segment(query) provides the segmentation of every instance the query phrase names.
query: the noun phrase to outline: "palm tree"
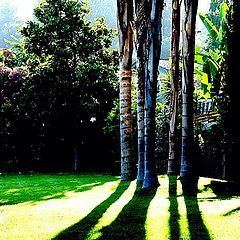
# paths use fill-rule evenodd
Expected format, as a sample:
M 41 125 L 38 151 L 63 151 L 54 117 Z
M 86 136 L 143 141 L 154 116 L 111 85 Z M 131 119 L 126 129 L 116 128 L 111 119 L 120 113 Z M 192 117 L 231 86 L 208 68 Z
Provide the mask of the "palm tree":
M 198 0 L 184 0 L 183 17 L 183 28 L 182 32 L 183 42 L 183 69 L 182 92 L 182 144 L 181 167 L 180 174 L 183 191 L 184 195 L 196 195 L 197 189 L 198 175 L 196 169 L 196 163 L 193 158 L 194 137 L 193 130 L 193 95 L 194 87 L 193 83 L 194 71 L 194 53 L 195 39 L 196 17 L 198 5 Z
M 155 116 L 156 100 L 157 86 L 158 68 L 160 56 L 161 48 L 161 25 L 163 5 L 163 0 L 150 0 L 146 2 L 147 27 L 146 46 L 147 58 L 145 70 L 145 112 L 144 119 L 145 131 L 144 140 L 145 144 L 144 167 L 144 175 L 143 188 L 155 188 L 159 186 L 159 183 L 157 178 L 155 156 Z
M 120 75 L 120 133 L 121 155 L 121 180 L 129 180 L 133 179 L 133 162 L 132 139 L 132 126 L 131 103 L 131 84 L 132 72 L 131 68 L 132 62 L 133 40 L 133 34 L 131 22 L 133 18 L 133 2 L 129 0 L 117 0 L 117 13 L 118 25 L 119 47 Z
M 169 149 L 168 170 L 168 174 L 176 175 L 179 171 L 178 166 L 177 151 L 176 147 L 177 143 L 176 144 L 177 138 L 177 124 L 178 102 L 178 93 L 179 87 L 178 89 L 179 79 L 179 50 L 180 28 L 180 1 L 178 0 L 172 0 L 172 32 L 171 53 L 171 57 L 172 61 L 171 68 L 171 87 L 172 91 L 171 108 L 171 117 L 169 131 Z
M 137 183 L 142 185 L 144 177 L 144 118 L 145 96 L 145 69 L 147 56 L 146 53 L 146 45 L 147 23 L 147 17 L 145 13 L 146 9 L 146 0 L 135 0 L 135 16 L 134 23 L 136 34 L 136 40 L 137 62 L 137 116 L 138 138 L 138 166 Z

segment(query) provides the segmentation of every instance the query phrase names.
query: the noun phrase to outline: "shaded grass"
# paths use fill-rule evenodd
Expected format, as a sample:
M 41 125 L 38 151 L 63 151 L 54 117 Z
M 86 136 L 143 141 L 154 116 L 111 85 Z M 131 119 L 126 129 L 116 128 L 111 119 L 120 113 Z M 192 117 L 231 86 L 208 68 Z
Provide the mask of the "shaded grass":
M 173 240 L 178 240 L 180 236 L 180 228 L 179 223 L 180 215 L 178 209 L 179 208 L 177 198 L 177 177 L 175 176 L 170 176 L 172 175 L 168 176 L 169 180 L 169 201 L 170 203 L 168 212 L 169 210 L 170 214 L 169 221 L 170 235 L 170 239 Z
M 58 175 L 20 175 L 0 176 L 0 205 L 8 205 L 22 203 L 30 201 L 30 202 L 34 202 L 43 200 L 58 199 L 64 198 L 66 193 L 70 191 L 75 192 L 81 192 L 85 191 L 90 190 L 94 187 L 99 186 L 107 182 L 117 180 L 118 178 L 113 176 L 101 175 L 94 174 L 88 175 L 82 175 L 62 174 Z
M 238 213 L 239 211 L 240 213 L 240 206 L 236 208 L 231 210 L 224 214 L 223 215 L 223 216 L 227 216 Z
M 156 193 L 156 188 L 147 192 L 143 192 L 136 190 L 134 194 L 132 199 L 124 207 L 121 212 L 115 220 L 109 225 L 101 229 L 101 234 L 99 239 L 104 240 L 106 239 L 111 240 L 132 239 L 130 240 L 146 239 L 146 233 L 145 224 L 147 215 L 147 211 L 150 203 L 154 197 Z
M 203 220 L 201 211 L 199 207 L 197 197 L 189 197 L 185 196 L 184 199 L 185 204 L 187 212 L 187 218 L 189 231 L 190 235 L 190 239 L 194 240 L 200 239 L 209 240 L 211 239 L 209 231 L 206 226 Z
M 180 182 L 173 176 L 158 176 L 161 186 L 155 191 L 143 194 L 137 187 L 135 181 L 129 182 L 120 182 L 119 178 L 114 176 L 85 174 L 87 175 L 46 175 L 24 176 L 10 176 L 0 177 L 1 190 L 0 195 L 0 200 L 3 205 L 0 208 L 0 240 L 35 240 L 60 239 L 64 240 L 93 239 L 111 240 L 116 239 L 130 240 L 135 239 L 159 240 L 176 239 L 193 240 L 197 239 L 230 240 L 240 239 L 240 198 L 236 191 L 226 192 L 221 190 L 221 181 L 206 178 L 199 178 L 199 192 L 197 197 L 183 197 Z M 216 191 L 216 181 L 218 186 Z M 13 193 L 21 193 L 16 195 Z

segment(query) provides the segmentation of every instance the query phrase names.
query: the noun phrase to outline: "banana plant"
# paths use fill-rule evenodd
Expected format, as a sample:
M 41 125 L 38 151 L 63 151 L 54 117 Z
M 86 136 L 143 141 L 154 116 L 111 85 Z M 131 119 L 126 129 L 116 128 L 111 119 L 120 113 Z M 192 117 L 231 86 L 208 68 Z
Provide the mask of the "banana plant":
M 218 28 L 210 19 L 207 14 L 201 13 L 200 12 L 199 16 L 207 30 L 211 38 L 212 42 L 216 43 L 216 47 L 212 49 L 204 50 L 200 46 L 196 46 L 195 51 L 195 62 L 197 66 L 195 69 L 195 73 L 201 78 L 201 85 L 200 98 L 204 97 L 205 98 L 210 98 L 218 94 L 220 89 L 221 83 L 221 65 L 224 60 L 226 56 L 226 48 L 225 50 L 226 43 L 224 37 L 227 27 L 226 17 L 229 7 L 227 3 L 223 2 L 220 7 L 220 16 L 219 14 L 220 27 Z

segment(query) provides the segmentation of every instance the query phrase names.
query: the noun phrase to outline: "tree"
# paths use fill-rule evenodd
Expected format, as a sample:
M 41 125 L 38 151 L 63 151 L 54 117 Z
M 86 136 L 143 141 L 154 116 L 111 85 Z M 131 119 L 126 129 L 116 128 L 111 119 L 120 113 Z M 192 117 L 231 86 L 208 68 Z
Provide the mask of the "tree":
M 161 22 L 163 6 L 163 1 L 152 0 L 147 2 L 146 5 L 147 26 L 146 45 L 147 59 L 145 69 L 145 111 L 144 120 L 145 130 L 144 134 L 145 150 L 145 162 L 143 188 L 155 188 L 159 186 L 156 172 L 155 151 L 155 116 L 156 102 L 157 86 L 158 68 L 160 56 L 161 48 Z
M 205 171 L 213 177 L 218 177 L 225 178 L 230 176 L 232 171 L 227 167 L 231 165 L 229 160 L 231 147 L 230 146 L 232 141 L 227 129 L 226 124 L 230 115 L 229 96 L 227 92 L 228 85 L 227 74 L 229 65 L 227 60 L 228 56 L 227 32 L 229 27 L 226 16 L 229 15 L 229 6 L 225 1 L 221 3 L 212 0 L 209 14 L 200 13 L 199 15 L 209 34 L 208 46 L 204 49 L 199 46 L 196 46 L 195 53 L 195 61 L 198 65 L 195 69 L 196 73 L 201 77 L 201 91 L 198 91 L 200 98 L 209 98 L 214 99 L 214 110 L 219 114 L 218 119 L 215 125 L 205 131 L 201 131 L 205 144 L 201 144 L 203 155 L 203 159 L 207 168 Z M 219 141 L 215 140 L 211 141 L 214 137 L 219 139 Z M 216 137 L 216 133 L 220 135 Z M 214 145 L 218 145 L 217 149 Z M 207 134 L 203 132 L 208 132 Z
M 145 12 L 146 10 L 146 0 L 135 1 L 135 17 L 134 22 L 136 34 L 136 40 L 137 62 L 137 118 L 138 140 L 138 167 L 137 182 L 142 185 L 144 178 L 144 146 L 145 148 L 144 141 L 144 118 L 145 96 L 145 69 L 147 58 L 146 44 L 147 26 L 147 21 Z
M 194 74 L 194 65 L 195 33 L 196 17 L 198 5 L 198 1 L 184 0 L 183 17 L 183 28 L 182 32 L 183 42 L 183 69 L 182 92 L 182 143 L 181 166 L 180 174 L 182 186 L 184 194 L 189 195 L 195 195 L 197 192 L 197 185 L 198 179 L 197 168 L 197 164 L 194 160 L 193 151 L 194 145 L 193 122 L 193 95 L 194 87 L 193 82 Z
M 132 137 L 132 127 L 131 104 L 131 87 L 132 69 L 131 71 L 132 63 L 133 39 L 133 32 L 131 23 L 133 19 L 133 2 L 125 0 L 118 0 L 117 3 L 118 34 L 119 38 L 119 51 L 120 73 L 120 126 L 121 160 L 121 180 L 130 180 L 134 177 L 133 160 Z
M 179 54 L 180 56 L 179 50 L 180 28 L 180 1 L 178 0 L 172 0 L 172 32 L 171 53 L 171 57 L 172 61 L 171 66 L 171 87 L 172 91 L 171 102 L 171 116 L 169 132 L 169 149 L 168 170 L 168 174 L 176 174 L 178 173 L 177 150 L 176 146 L 177 142 L 177 127 L 178 121 L 177 123 L 178 107 L 178 96 L 179 86 L 178 88 L 179 82 Z
M 238 0 L 233 0 L 230 6 L 230 9 L 227 15 L 227 19 L 228 27 L 226 35 L 226 42 L 227 56 L 225 65 L 226 75 L 226 97 L 228 101 L 226 114 L 224 117 L 224 125 L 225 135 L 227 135 L 226 139 L 229 142 L 227 147 L 228 159 L 228 165 L 226 171 L 226 177 L 229 179 L 240 180 L 238 170 L 239 160 L 238 155 L 240 143 L 240 131 L 238 118 L 239 108 L 239 91 L 240 87 L 239 80 L 239 58 L 240 50 L 239 52 L 240 30 L 240 4 Z
M 15 97 L 11 105 L 17 113 L 18 119 L 10 118 L 19 130 L 17 144 L 20 151 L 22 142 L 26 139 L 26 143 L 40 160 L 36 160 L 38 169 L 51 171 L 62 170 L 73 170 L 76 165 L 74 154 L 78 153 L 81 169 L 95 165 L 102 167 L 105 156 L 101 156 L 100 149 L 103 154 L 106 143 L 98 138 L 103 137 L 102 128 L 107 114 L 113 106 L 113 101 L 117 96 L 117 79 L 116 75 L 117 65 L 117 52 L 110 48 L 115 34 L 114 30 L 108 28 L 102 19 L 97 19 L 94 25 L 85 18 L 89 11 L 84 3 L 77 0 L 60 0 L 52 1 L 42 1 L 34 11 L 36 21 L 29 21 L 22 31 L 24 52 L 15 56 L 23 56 L 24 60 L 19 59 L 20 63 L 24 61 L 30 71 L 29 75 Z M 20 123 L 24 123 L 25 128 L 20 128 Z M 25 137 L 28 133 L 32 133 L 30 138 Z M 24 55 L 28 55 L 27 61 Z

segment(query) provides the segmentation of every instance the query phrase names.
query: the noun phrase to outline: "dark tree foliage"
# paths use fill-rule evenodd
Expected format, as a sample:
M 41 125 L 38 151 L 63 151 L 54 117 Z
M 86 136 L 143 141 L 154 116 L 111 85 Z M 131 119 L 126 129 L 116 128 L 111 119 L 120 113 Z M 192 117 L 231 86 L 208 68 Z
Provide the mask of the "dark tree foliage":
M 204 169 L 205 176 L 216 177 L 228 179 L 239 179 L 239 175 L 237 171 L 238 157 L 238 149 L 240 142 L 239 137 L 238 116 L 238 100 L 239 80 L 238 82 L 239 50 L 238 45 L 240 38 L 240 33 L 239 29 L 240 25 L 239 5 L 238 1 L 220 1 L 212 0 L 208 16 L 212 23 L 217 26 L 220 32 L 222 32 L 222 39 L 212 39 L 207 48 L 214 50 L 217 57 L 217 62 L 219 69 L 213 80 L 214 90 L 212 93 L 216 104 L 216 109 L 220 115 L 219 120 L 216 124 L 210 125 L 201 131 L 203 142 L 201 145 L 203 155 Z M 221 9 L 221 2 L 225 2 L 228 3 L 229 9 L 225 18 Z
M 238 118 L 239 112 L 239 90 L 240 86 L 239 75 L 239 57 L 240 51 L 239 47 L 240 35 L 240 4 L 238 0 L 233 0 L 230 5 L 230 9 L 227 16 L 227 22 L 228 26 L 226 34 L 226 43 L 227 54 L 226 61 L 223 67 L 225 71 L 225 89 L 226 106 L 226 110 L 223 115 L 223 125 L 225 133 L 225 143 L 226 141 L 225 152 L 227 153 L 227 157 L 226 178 L 228 178 L 236 180 L 240 180 L 239 174 L 237 170 L 239 165 L 239 160 L 238 153 L 239 155 L 240 137 L 240 131 Z
M 27 23 L 21 32 L 24 40 L 24 47 L 20 55 L 18 50 L 18 55 L 23 57 L 18 61 L 23 62 L 27 59 L 26 63 L 30 72 L 28 76 L 14 97 L 16 103 L 10 102 L 7 111 L 11 108 L 13 116 L 8 119 L 9 124 L 16 126 L 17 132 L 9 132 L 15 142 L 7 144 L 16 151 L 14 157 L 18 163 L 28 168 L 36 168 L 36 170 L 83 170 L 92 166 L 101 167 L 105 163 L 100 159 L 107 161 L 107 155 L 103 156 L 107 148 L 102 129 L 103 122 L 113 105 L 113 101 L 117 96 L 116 60 L 117 53 L 110 48 L 115 32 L 107 27 L 103 19 L 99 19 L 93 24 L 85 18 L 89 12 L 84 1 L 70 0 L 40 1 L 39 6 L 34 10 L 35 20 Z

